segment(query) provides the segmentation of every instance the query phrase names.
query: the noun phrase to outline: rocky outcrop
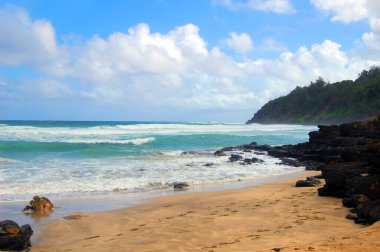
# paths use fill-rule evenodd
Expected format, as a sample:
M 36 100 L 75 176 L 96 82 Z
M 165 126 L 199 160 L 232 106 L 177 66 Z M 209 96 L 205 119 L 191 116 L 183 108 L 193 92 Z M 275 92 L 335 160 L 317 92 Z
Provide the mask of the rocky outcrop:
M 0 250 L 11 251 L 20 251 L 28 249 L 31 246 L 30 239 L 33 233 L 33 231 L 30 226 L 27 224 L 20 227 L 16 222 L 10 220 L 0 221 Z
M 49 199 L 45 197 L 34 196 L 32 200 L 30 201 L 30 205 L 26 206 L 23 210 L 23 212 L 27 214 L 29 213 L 40 214 L 45 215 L 51 213 L 53 210 L 53 205 Z
M 309 170 L 321 170 L 322 176 L 325 180 L 325 185 L 317 190 L 320 196 L 329 196 L 342 198 L 344 206 L 356 208 L 353 210 L 357 215 L 355 218 L 357 223 L 371 223 L 380 220 L 380 115 L 375 118 L 366 121 L 327 126 L 319 125 L 319 130 L 309 133 L 309 142 L 293 145 L 286 145 L 273 147 L 266 145 L 258 145 L 255 143 L 235 147 L 235 149 L 240 149 L 248 151 L 265 151 L 267 154 L 281 159 L 283 163 L 295 166 L 304 166 Z M 223 155 L 230 148 L 225 148 L 216 152 L 215 155 Z M 301 186 L 307 186 L 306 181 L 297 183 Z

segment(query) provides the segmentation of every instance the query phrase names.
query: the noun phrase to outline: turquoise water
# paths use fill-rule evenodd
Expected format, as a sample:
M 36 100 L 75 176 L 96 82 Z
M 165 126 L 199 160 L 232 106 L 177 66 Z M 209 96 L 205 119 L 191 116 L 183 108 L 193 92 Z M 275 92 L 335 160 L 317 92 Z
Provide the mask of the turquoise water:
M 115 192 L 136 192 L 168 189 L 173 182 L 185 181 L 191 184 L 215 183 L 260 178 L 293 172 L 297 168 L 277 165 L 277 159 L 265 157 L 265 163 L 252 166 L 245 166 L 228 162 L 228 157 L 216 157 L 211 154 L 218 148 L 248 143 L 255 141 L 260 144 L 278 145 L 300 143 L 308 140 L 308 133 L 316 127 L 291 125 L 258 125 L 203 123 L 129 122 L 92 122 L 20 121 L 0 121 L 0 201 L 11 201 L 28 199 L 35 194 L 52 195 L 66 197 L 78 194 L 105 194 Z M 211 167 L 203 166 L 210 162 L 215 165 Z M 189 153 L 184 155 L 184 150 Z

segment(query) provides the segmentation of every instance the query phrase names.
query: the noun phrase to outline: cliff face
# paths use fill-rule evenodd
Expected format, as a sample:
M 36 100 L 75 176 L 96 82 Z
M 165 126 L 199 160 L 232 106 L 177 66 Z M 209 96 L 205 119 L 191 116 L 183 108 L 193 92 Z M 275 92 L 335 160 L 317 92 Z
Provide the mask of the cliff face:
M 357 120 L 363 120 L 372 116 L 380 112 L 380 67 L 373 67 L 368 71 L 364 70 L 355 81 L 343 81 L 331 84 L 326 82 L 320 78 L 306 87 L 298 87 L 287 95 L 270 101 L 259 110 L 255 114 L 247 123 L 255 123 L 270 124 L 275 123 L 298 124 L 333 124 L 351 122 Z

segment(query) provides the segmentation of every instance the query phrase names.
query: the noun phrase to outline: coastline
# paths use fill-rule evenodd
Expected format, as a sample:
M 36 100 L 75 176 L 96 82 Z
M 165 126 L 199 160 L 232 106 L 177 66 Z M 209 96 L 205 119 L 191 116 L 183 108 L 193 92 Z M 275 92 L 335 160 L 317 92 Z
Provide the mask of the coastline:
M 358 249 L 379 247 L 380 243 L 374 234 L 380 230 L 380 224 L 375 224 L 369 227 L 355 224 L 343 217 L 348 213 L 348 209 L 343 207 L 340 200 L 335 198 L 318 197 L 316 188 L 294 188 L 295 181 L 320 172 L 305 171 L 302 175 L 283 180 L 237 189 L 187 193 L 154 198 L 133 207 L 96 213 L 82 212 L 72 213 L 76 216 L 73 220 L 60 219 L 49 223 L 43 227 L 41 241 L 32 245 L 31 251 L 173 251 L 269 251 L 274 248 L 281 248 L 281 251 L 313 251 L 354 251 Z M 364 244 L 365 239 L 371 241 Z
M 74 213 L 98 213 L 126 209 L 145 204 L 153 199 L 197 193 L 205 193 L 209 192 L 237 190 L 262 185 L 300 176 L 305 172 L 303 169 L 298 171 L 261 178 L 253 178 L 242 181 L 234 181 L 191 185 L 185 190 L 176 191 L 171 188 L 164 190 L 159 190 L 144 192 L 112 192 L 107 194 L 91 195 L 77 195 L 73 198 L 65 197 L 51 197 L 55 206 L 54 210 L 51 214 L 43 216 L 35 215 L 24 215 L 21 211 L 28 202 L 24 200 L 0 202 L 0 215 L 2 220 L 9 219 L 21 224 L 29 224 L 32 226 L 34 233 L 30 239 L 33 244 L 41 242 L 41 230 L 48 224 L 61 219 Z

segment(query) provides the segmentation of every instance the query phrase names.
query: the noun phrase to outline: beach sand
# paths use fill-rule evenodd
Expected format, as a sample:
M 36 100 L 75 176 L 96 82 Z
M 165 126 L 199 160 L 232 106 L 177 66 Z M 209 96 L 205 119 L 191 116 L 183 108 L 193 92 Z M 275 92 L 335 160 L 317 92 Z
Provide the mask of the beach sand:
M 41 241 L 33 245 L 31 251 L 167 251 L 377 251 L 380 247 L 379 231 L 380 223 L 369 226 L 358 225 L 344 217 L 350 211 L 342 206 L 340 199 L 317 196 L 317 188 L 294 188 L 295 181 L 301 178 L 293 178 L 278 182 L 236 190 L 183 194 L 152 199 L 143 204 L 130 208 L 99 213 L 73 213 L 72 219 L 61 219 L 46 225 L 42 231 Z M 306 172 L 302 177 L 318 174 L 318 172 Z

